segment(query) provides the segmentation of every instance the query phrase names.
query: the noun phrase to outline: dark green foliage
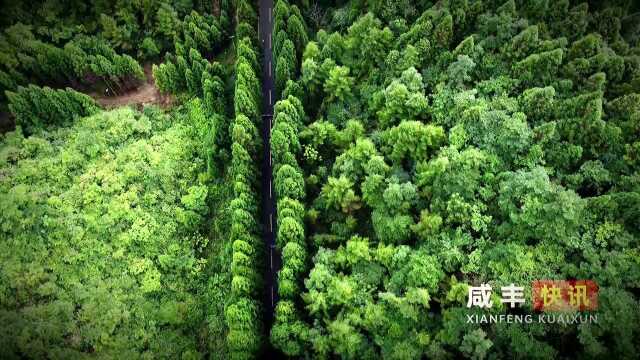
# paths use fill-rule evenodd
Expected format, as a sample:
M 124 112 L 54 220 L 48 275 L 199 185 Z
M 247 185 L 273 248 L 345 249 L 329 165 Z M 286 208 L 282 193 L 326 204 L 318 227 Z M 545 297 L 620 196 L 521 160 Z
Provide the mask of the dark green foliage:
M 224 91 L 224 85 L 219 77 L 211 77 L 209 73 L 205 73 L 202 78 L 203 100 L 204 106 L 208 113 L 212 114 L 216 113 L 219 114 L 225 114 Z
M 173 41 L 182 43 L 188 49 L 195 49 L 204 54 L 209 54 L 215 50 L 219 50 L 224 42 L 223 38 L 226 34 L 226 30 L 222 25 L 219 19 L 206 13 L 202 14 L 195 11 L 191 11 L 180 24 L 180 28 L 178 32 L 179 36 Z
M 166 93 L 177 93 L 185 91 L 194 96 L 203 96 L 204 92 L 203 87 L 207 79 L 213 80 L 215 63 L 211 64 L 207 59 L 203 58 L 199 51 L 194 48 L 190 48 L 187 55 L 177 55 L 173 61 L 173 56 L 168 56 L 168 60 L 159 65 L 153 65 L 152 72 L 157 85 L 160 91 Z
M 298 8 L 294 5 L 290 6 L 286 0 L 277 0 L 273 10 L 273 15 L 274 23 L 272 36 L 273 42 L 273 57 L 275 60 L 275 68 L 276 92 L 281 97 L 288 80 L 296 78 L 299 72 L 301 62 L 302 54 L 309 40 L 305 24 Z
M 1 9 L 16 12 L 15 16 L 8 18 L 6 22 L 32 24 L 37 27 L 40 34 L 54 42 L 67 40 L 80 33 L 91 35 L 98 32 L 119 52 L 126 52 L 130 54 L 137 54 L 143 59 L 156 56 L 155 51 L 149 51 L 150 41 L 162 52 L 172 48 L 175 35 L 179 35 L 182 41 L 187 35 L 206 48 L 210 48 L 212 44 L 219 44 L 221 35 L 228 29 L 229 5 L 227 1 L 222 2 L 219 19 L 209 15 L 211 3 L 186 0 L 153 0 L 141 2 L 111 1 L 95 1 L 90 3 L 75 1 L 32 1 L 28 3 L 22 3 L 12 9 Z
M 253 27 L 257 27 L 258 15 L 256 10 L 252 2 L 248 0 L 236 0 L 235 2 L 237 26 L 243 23 L 245 23 Z
M 202 15 L 195 11 L 191 11 L 180 24 L 180 28 L 174 37 L 175 56 L 169 53 L 166 54 L 164 63 L 152 66 L 154 77 L 159 88 L 162 92 L 175 94 L 185 91 L 192 95 L 209 97 L 205 102 L 205 106 L 210 110 L 211 98 L 211 92 L 214 86 L 218 92 L 223 84 L 215 84 L 212 80 L 206 91 L 209 93 L 205 96 L 205 82 L 213 76 L 220 76 L 224 74 L 218 73 L 213 68 L 220 65 L 211 64 L 205 57 L 221 49 L 226 42 L 226 31 L 223 25 L 224 16 L 217 18 L 208 14 Z M 217 112 L 224 112 L 221 106 L 218 106 Z
M 277 104 L 288 104 L 296 93 L 310 122 L 276 111 L 271 143 L 275 175 L 279 214 L 278 245 L 283 251 L 283 267 L 279 277 L 281 296 L 270 340 L 288 356 L 328 358 L 514 358 L 633 357 L 639 350 L 635 340 L 640 332 L 636 285 L 639 279 L 637 210 L 640 157 L 637 39 L 628 20 L 638 8 L 627 2 L 619 6 L 591 2 L 571 6 L 568 1 L 460 1 L 430 2 L 351 2 L 332 11 L 328 31 L 320 30 L 302 53 L 300 76 L 284 65 L 275 68 L 278 87 L 289 97 Z M 601 295 L 598 324 L 559 326 L 555 324 L 470 324 L 464 316 L 478 311 L 466 307 L 468 285 L 489 282 L 497 296 L 499 287 L 513 283 L 530 289 L 533 279 L 596 279 Z M 274 52 L 285 61 L 292 39 L 285 19 L 293 17 L 294 8 L 281 1 L 275 6 Z M 510 314 L 496 297 L 491 313 Z M 534 314 L 530 297 L 517 313 Z M 603 315 L 619 311 L 615 321 L 601 321 Z
M 541 86 L 548 85 L 551 80 L 555 79 L 555 76 L 562 62 L 563 51 L 559 48 L 554 50 L 537 54 L 533 54 L 521 61 L 514 64 L 514 74 L 521 78 L 525 86 Z
M 295 76 L 296 72 L 296 56 L 294 46 L 292 42 L 288 39 L 284 41 L 283 45 L 276 62 L 276 67 L 275 71 L 276 75 L 276 91 L 279 95 L 284 89 L 284 87 L 288 80 Z
M 55 90 L 47 87 L 41 88 L 30 84 L 28 87 L 19 87 L 15 93 L 7 91 L 6 95 L 9 102 L 9 109 L 16 119 L 16 123 L 22 127 L 25 132 L 31 134 L 37 130 L 49 125 L 56 125 L 67 124 L 76 118 L 91 115 L 97 112 L 98 108 L 92 98 L 88 96 L 70 89 L 62 90 Z
M 0 71 L 16 78 L 13 82 L 1 81 L 2 90 L 15 90 L 18 85 L 24 85 L 29 82 L 59 87 L 72 86 L 76 88 L 94 87 L 99 88 L 106 87 L 112 95 L 128 90 L 138 85 L 145 77 L 142 67 L 133 56 L 140 60 L 155 59 L 167 51 L 175 48 L 175 53 L 189 61 L 191 67 L 195 60 L 190 58 L 191 48 L 208 57 L 221 50 L 228 40 L 228 4 L 225 0 L 220 11 L 220 17 L 215 17 L 203 11 L 203 5 L 181 0 L 170 2 L 153 0 L 133 3 L 117 2 L 88 5 L 54 1 L 44 3 L 34 2 L 28 10 L 23 5 L 13 9 L 21 15 L 11 21 L 13 25 L 5 27 L 0 35 L 0 46 L 3 54 L 0 58 Z M 161 90 L 168 92 L 189 91 L 194 94 L 201 94 L 201 69 L 191 69 L 192 74 L 188 77 L 181 64 L 177 64 L 179 77 L 171 74 L 172 68 L 160 76 Z M 30 11 L 34 16 L 22 16 Z M 5 100 L 0 98 L 0 107 Z
M 0 38 L 0 46 L 4 53 L 0 61 L 0 70 L 8 74 L 12 74 L 14 82 L 2 81 L 3 90 L 15 90 L 17 86 L 28 81 L 38 83 L 57 84 L 65 86 L 70 83 L 92 85 L 99 79 L 114 92 L 138 82 L 144 79 L 143 69 L 136 60 L 125 54 L 119 54 L 105 41 L 96 37 L 80 35 L 60 46 L 39 40 L 32 31 L 32 27 L 19 23 L 5 29 Z

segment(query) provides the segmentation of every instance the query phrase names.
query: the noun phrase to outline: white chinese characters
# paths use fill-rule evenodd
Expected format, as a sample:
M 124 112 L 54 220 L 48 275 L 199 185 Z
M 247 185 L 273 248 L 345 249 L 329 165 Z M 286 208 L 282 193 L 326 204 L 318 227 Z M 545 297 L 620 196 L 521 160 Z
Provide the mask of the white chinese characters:
M 477 306 L 481 308 L 491 308 L 493 304 L 490 298 L 492 289 L 490 285 L 484 283 L 477 287 L 469 286 L 468 300 L 467 307 Z
M 482 308 L 490 308 L 494 305 L 491 299 L 492 288 L 490 284 L 483 283 L 479 286 L 469 286 L 467 307 L 469 308 L 475 306 Z M 516 286 L 513 283 L 507 286 L 501 287 L 502 296 L 500 300 L 502 304 L 509 304 L 512 309 L 518 304 L 521 304 L 525 302 L 524 293 L 524 287 Z
M 504 304 L 510 304 L 510 307 L 513 308 L 518 304 L 525 303 L 524 294 L 524 287 L 520 287 L 516 286 L 512 283 L 510 285 L 505 287 L 501 287 L 502 295 L 501 302 Z

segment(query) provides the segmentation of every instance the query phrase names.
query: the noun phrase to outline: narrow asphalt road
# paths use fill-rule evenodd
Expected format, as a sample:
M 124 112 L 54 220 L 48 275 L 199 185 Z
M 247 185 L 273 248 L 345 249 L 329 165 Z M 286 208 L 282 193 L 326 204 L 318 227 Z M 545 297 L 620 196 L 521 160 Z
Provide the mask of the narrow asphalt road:
M 281 259 L 275 245 L 276 223 L 276 209 L 273 182 L 272 160 L 270 146 L 270 133 L 273 115 L 273 105 L 275 101 L 275 93 L 272 58 L 272 33 L 273 21 L 272 17 L 273 5 L 273 0 L 259 0 L 259 35 L 263 56 L 262 92 L 263 98 L 262 133 L 264 148 L 262 166 L 262 209 L 264 229 L 264 236 L 266 255 L 266 268 L 264 281 L 265 285 L 265 325 L 269 330 L 274 320 L 275 306 L 278 300 L 277 285 L 277 273 L 281 265 Z

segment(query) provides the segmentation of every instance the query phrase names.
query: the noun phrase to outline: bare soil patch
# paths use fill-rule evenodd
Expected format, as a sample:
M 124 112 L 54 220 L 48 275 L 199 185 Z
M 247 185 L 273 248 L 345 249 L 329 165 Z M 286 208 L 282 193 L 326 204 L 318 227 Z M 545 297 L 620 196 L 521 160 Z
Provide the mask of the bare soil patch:
M 141 85 L 136 88 L 114 96 L 109 96 L 105 94 L 91 93 L 90 95 L 103 107 L 108 109 L 122 106 L 133 105 L 137 105 L 141 107 L 145 105 L 155 104 L 164 107 L 169 107 L 174 99 L 170 96 L 161 94 L 155 85 L 151 70 L 152 64 L 148 63 L 144 67 L 146 79 Z
M 106 109 L 110 109 L 123 106 L 133 105 L 140 109 L 146 105 L 158 105 L 164 108 L 171 106 L 174 101 L 174 97 L 170 95 L 164 95 L 160 93 L 156 87 L 152 72 L 152 64 L 148 63 L 144 65 L 145 81 L 137 87 L 117 95 L 112 96 L 96 91 L 86 93 L 92 97 L 102 107 Z M 15 121 L 10 113 L 0 111 L 0 135 L 15 129 Z

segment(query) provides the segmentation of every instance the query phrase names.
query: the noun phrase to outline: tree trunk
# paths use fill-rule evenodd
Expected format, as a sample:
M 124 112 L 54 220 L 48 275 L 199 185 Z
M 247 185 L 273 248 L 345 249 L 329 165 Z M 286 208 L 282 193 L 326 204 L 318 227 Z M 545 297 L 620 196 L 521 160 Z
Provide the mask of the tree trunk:
M 220 15 L 220 0 L 213 0 L 213 14 L 215 17 L 219 17 Z

